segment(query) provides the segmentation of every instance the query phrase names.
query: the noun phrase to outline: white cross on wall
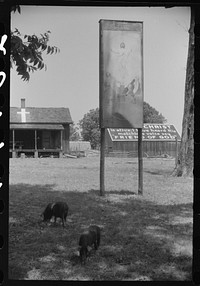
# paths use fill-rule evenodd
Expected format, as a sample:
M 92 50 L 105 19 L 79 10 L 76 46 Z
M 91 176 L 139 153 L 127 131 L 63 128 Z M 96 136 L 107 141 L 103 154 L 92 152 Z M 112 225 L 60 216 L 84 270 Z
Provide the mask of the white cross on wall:
M 21 114 L 21 122 L 25 123 L 26 121 L 26 114 L 30 114 L 30 112 L 26 112 L 25 109 L 26 108 L 21 108 L 21 111 L 19 112 L 17 112 L 17 114 Z

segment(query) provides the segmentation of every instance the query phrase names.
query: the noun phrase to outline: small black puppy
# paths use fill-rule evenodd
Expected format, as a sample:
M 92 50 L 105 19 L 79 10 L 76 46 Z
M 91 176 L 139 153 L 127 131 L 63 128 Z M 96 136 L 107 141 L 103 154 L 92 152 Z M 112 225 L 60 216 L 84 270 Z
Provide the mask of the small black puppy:
M 54 203 L 49 203 L 42 214 L 44 223 L 46 221 L 50 221 L 50 220 L 54 215 L 54 222 L 56 223 L 57 216 L 58 217 L 62 219 L 63 228 L 64 226 L 64 220 L 66 224 L 66 219 L 68 212 L 68 205 L 64 202 L 58 202 Z
M 81 263 L 86 263 L 86 261 L 88 254 L 88 246 L 90 246 L 90 248 L 93 244 L 96 251 L 97 250 L 100 244 L 100 227 L 99 227 L 95 225 L 91 225 L 88 229 L 88 230 L 82 233 L 79 240 L 79 250 Z

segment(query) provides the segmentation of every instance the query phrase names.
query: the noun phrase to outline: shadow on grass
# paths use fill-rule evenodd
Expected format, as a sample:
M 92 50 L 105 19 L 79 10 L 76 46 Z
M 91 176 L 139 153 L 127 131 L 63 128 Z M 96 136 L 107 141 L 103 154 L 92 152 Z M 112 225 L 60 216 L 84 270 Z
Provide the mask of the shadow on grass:
M 140 280 L 144 279 L 151 280 L 191 280 L 192 260 L 191 252 L 188 246 L 192 240 L 192 223 L 186 219 L 192 214 L 192 204 L 186 204 L 162 206 L 135 197 L 127 199 L 126 203 L 118 202 L 111 204 L 107 201 L 107 196 L 99 197 L 99 190 L 93 190 L 83 193 L 77 192 L 53 191 L 53 185 L 28 185 L 19 184 L 10 186 L 9 195 L 9 212 L 11 220 L 9 226 L 9 279 L 28 279 L 27 274 L 34 269 L 39 269 L 42 279 L 52 279 L 52 270 L 56 279 L 65 280 L 77 277 L 88 277 L 92 280 Z M 93 254 L 85 266 L 81 266 L 76 253 L 78 245 L 79 235 L 91 224 L 97 224 L 103 227 L 100 249 Z M 59 200 L 67 201 L 69 208 L 69 214 L 67 218 L 67 226 L 63 229 L 58 221 L 56 227 L 52 224 L 42 224 L 40 215 L 48 202 L 53 202 Z M 117 193 L 121 197 L 132 194 L 132 192 L 122 191 Z M 116 192 L 109 192 L 109 195 L 116 194 Z
M 113 190 L 109 191 L 106 191 L 106 194 L 110 194 L 123 195 L 137 195 L 137 193 L 129 191 L 130 190 L 111 191 Z M 98 190 L 92 189 L 88 191 L 88 193 L 93 194 L 97 196 L 101 195 L 100 194 L 100 190 Z

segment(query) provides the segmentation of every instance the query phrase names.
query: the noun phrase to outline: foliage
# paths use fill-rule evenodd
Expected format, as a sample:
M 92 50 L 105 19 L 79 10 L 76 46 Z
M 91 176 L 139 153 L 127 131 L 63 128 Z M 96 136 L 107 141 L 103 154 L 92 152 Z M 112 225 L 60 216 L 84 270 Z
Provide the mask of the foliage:
M 144 102 L 143 107 L 143 117 L 144 123 L 165 123 L 167 121 L 162 114 L 157 111 L 156 109 L 151 106 L 146 102 Z
M 81 137 L 81 132 L 78 126 L 77 126 L 73 123 L 74 124 L 70 124 L 70 141 L 77 141 L 81 140 L 82 136 Z
M 79 124 L 82 130 L 82 134 L 83 140 L 90 141 L 92 148 L 97 148 L 100 144 L 100 138 L 99 117 L 99 108 L 98 108 L 90 110 L 87 114 L 84 115 L 83 119 L 79 121 Z M 148 103 L 144 102 L 143 109 L 144 107 L 144 123 L 164 123 L 167 121 L 166 120 L 162 114 L 158 112 L 155 108 L 151 107 Z
M 100 137 L 99 118 L 99 108 L 95 108 L 97 109 L 91 109 L 88 113 L 84 115 L 83 119 L 79 121 L 79 126 L 80 126 L 82 130 L 81 134 L 82 133 L 83 140 L 88 141 L 90 141 L 91 145 L 92 148 L 94 149 L 98 147 L 99 147 L 100 141 Z
M 17 73 L 25 81 L 29 81 L 30 77 L 30 72 L 35 72 L 33 71 L 44 69 L 42 68 L 48 69 L 44 63 L 42 55 L 44 51 L 48 54 L 54 54 L 60 51 L 57 47 L 48 45 L 50 31 L 45 32 L 44 34 L 40 34 L 39 37 L 34 34 L 32 35 L 22 35 L 18 29 L 13 30 L 15 31 L 11 31 L 11 52 L 10 50 L 11 58 L 11 69 L 15 64 Z M 18 11 L 20 14 L 20 6 L 16 5 L 11 8 L 12 12 Z

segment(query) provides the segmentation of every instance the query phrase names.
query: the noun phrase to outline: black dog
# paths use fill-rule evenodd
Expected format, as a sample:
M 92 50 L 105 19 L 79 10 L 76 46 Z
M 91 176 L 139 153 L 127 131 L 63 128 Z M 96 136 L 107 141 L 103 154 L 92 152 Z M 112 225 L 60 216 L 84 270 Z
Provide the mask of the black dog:
M 58 202 L 54 203 L 49 203 L 42 214 L 43 216 L 43 221 L 50 221 L 50 220 L 54 215 L 54 222 L 56 223 L 57 216 L 58 217 L 62 219 L 63 228 L 64 226 L 64 220 L 66 224 L 66 219 L 68 212 L 68 205 L 64 202 Z
M 88 230 L 82 233 L 79 240 L 79 251 L 80 255 L 81 263 L 86 263 L 87 255 L 88 257 L 88 246 L 90 246 L 90 248 L 93 244 L 96 251 L 97 250 L 100 244 L 100 227 L 99 227 L 95 225 L 91 225 Z

